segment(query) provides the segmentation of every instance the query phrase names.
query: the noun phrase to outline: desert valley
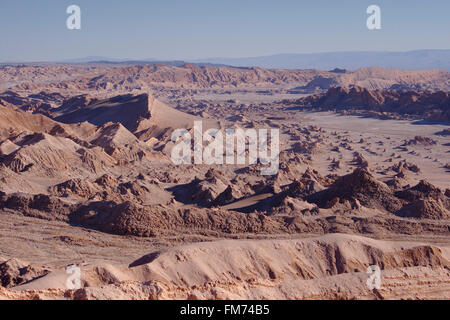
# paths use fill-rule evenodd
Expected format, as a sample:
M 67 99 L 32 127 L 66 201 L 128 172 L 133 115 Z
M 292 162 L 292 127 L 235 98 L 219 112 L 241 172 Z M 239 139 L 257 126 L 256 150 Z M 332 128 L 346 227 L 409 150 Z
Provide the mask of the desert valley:
M 372 67 L 351 71 L 337 68 L 331 71 L 272 69 L 186 64 L 178 66 L 161 64 L 135 65 L 104 63 L 42 63 L 0 65 L 0 299 L 450 299 L 450 73 L 442 70 L 413 71 Z M 273 175 L 260 174 L 264 164 L 174 164 L 171 158 L 173 131 L 182 127 L 192 133 L 195 121 L 202 121 L 204 130 L 210 128 L 279 129 L 279 170 Z M 67 289 L 67 267 L 73 265 L 81 267 L 81 288 Z M 367 267 L 378 265 L 382 275 L 380 288 L 368 289 Z

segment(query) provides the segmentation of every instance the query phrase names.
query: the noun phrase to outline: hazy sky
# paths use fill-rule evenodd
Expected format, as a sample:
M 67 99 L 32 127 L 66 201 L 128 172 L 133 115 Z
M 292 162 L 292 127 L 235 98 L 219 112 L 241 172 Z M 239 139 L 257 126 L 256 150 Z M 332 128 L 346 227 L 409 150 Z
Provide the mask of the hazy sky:
M 236 57 L 259 56 L 281 53 L 308 53 L 313 52 L 367 50 L 384 51 L 404 51 L 418 49 L 450 49 L 450 0 L 328 0 L 313 0 L 309 1 L 295 0 L 220 0 L 69 0 L 0 0 L 0 61 L 33 61 L 60 60 L 90 56 L 103 56 L 115 58 L 143 59 L 147 58 L 168 59 L 196 59 L 210 57 Z M 80 5 L 82 12 L 82 30 L 68 30 L 66 26 L 66 8 L 72 4 Z M 382 30 L 369 31 L 366 26 L 366 8 L 374 3 L 381 7 Z

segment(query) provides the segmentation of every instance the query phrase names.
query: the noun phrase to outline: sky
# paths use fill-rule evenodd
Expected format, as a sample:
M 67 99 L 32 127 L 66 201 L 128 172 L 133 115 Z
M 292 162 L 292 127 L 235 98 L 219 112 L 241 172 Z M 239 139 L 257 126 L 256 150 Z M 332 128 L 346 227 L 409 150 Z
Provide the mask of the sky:
M 23 0 L 0 0 L 0 62 L 59 61 L 90 56 L 129 59 L 191 60 L 212 57 L 245 57 L 262 56 L 283 53 L 305 53 L 347 51 L 406 51 L 418 49 L 450 49 L 450 0 L 420 0 L 314 0 L 309 1 L 297 0 L 158 0 L 41 0 L 37 1 Z M 367 7 L 373 4 L 380 5 L 382 30 L 369 31 L 366 26 Z M 66 26 L 67 15 L 66 8 L 73 4 L 81 7 L 81 30 L 68 30 Z

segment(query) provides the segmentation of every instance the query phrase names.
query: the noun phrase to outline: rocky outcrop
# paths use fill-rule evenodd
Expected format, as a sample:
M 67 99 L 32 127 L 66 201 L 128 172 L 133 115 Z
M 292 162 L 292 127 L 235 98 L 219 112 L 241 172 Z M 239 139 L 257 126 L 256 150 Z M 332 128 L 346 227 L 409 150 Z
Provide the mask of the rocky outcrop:
M 419 199 L 415 200 L 400 210 L 397 214 L 403 217 L 408 217 L 420 219 L 434 219 L 432 220 L 449 219 L 450 217 L 450 211 L 446 209 L 442 201 L 431 198 L 424 199 Z
M 429 198 L 442 201 L 446 206 L 450 206 L 450 199 L 446 196 L 444 194 L 440 189 L 434 186 L 428 182 L 424 180 L 422 180 L 415 186 L 408 189 L 396 192 L 395 195 L 397 197 L 409 201 L 413 201 L 426 198 Z
M 37 266 L 29 264 L 20 260 L 16 259 L 11 259 L 0 263 L 0 286 L 8 288 L 20 285 L 33 280 L 40 277 L 44 276 L 50 272 L 50 270 Z
M 325 93 L 307 97 L 297 100 L 294 105 L 313 108 L 319 110 L 355 110 L 373 112 L 378 112 L 381 117 L 383 113 L 396 113 L 396 114 L 413 116 L 432 121 L 450 122 L 450 93 L 441 91 L 435 92 L 410 91 L 398 90 L 372 90 L 361 87 L 355 86 L 351 88 L 339 87 L 332 87 Z
M 407 146 L 416 145 L 429 146 L 436 145 L 437 143 L 438 142 L 428 137 L 419 136 L 415 136 L 415 138 L 407 141 L 402 145 Z
M 311 194 L 306 198 L 309 202 L 318 204 L 320 207 L 329 208 L 341 203 L 350 202 L 349 208 L 354 209 L 361 205 L 370 208 L 384 210 L 402 217 L 434 219 L 449 219 L 450 199 L 447 194 L 443 192 L 438 188 L 425 181 L 420 181 L 416 186 L 406 189 L 398 191 L 394 191 L 385 184 L 377 180 L 367 169 L 357 168 L 354 172 L 348 175 L 341 177 L 327 189 Z
M 352 202 L 358 201 L 361 205 L 371 208 L 385 210 L 391 212 L 395 212 L 402 207 L 402 201 L 395 197 L 391 189 L 383 183 L 375 179 L 375 178 L 367 169 L 361 168 L 357 168 L 351 174 L 341 177 L 327 189 L 311 195 L 306 199 L 310 202 L 318 204 L 321 207 L 329 207 L 337 202 L 341 202 L 344 200 Z
M 162 206 L 142 206 L 129 202 L 119 204 L 112 202 L 99 202 L 81 206 L 69 216 L 72 223 L 89 227 L 105 232 L 122 235 L 148 236 L 165 235 L 174 235 L 180 233 L 195 233 L 220 232 L 225 233 L 248 232 L 268 232 L 285 229 L 282 224 L 261 214 L 245 214 L 214 209 L 184 209 L 176 210 Z

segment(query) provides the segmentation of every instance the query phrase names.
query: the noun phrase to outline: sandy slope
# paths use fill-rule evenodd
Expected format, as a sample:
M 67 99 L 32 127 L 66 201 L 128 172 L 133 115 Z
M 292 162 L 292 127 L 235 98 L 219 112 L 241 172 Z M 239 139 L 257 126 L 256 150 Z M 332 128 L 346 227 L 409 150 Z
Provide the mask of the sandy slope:
M 114 299 L 118 298 L 137 299 L 193 299 L 336 299 L 449 298 L 450 278 L 450 248 L 426 245 L 420 243 L 383 241 L 341 234 L 332 234 L 324 236 L 300 240 L 232 240 L 186 245 L 152 253 L 132 263 L 132 268 L 121 268 L 110 265 L 83 266 L 83 281 L 85 288 L 75 291 L 65 290 L 67 275 L 64 270 L 56 271 L 22 286 L 0 291 L 0 296 L 7 298 L 39 298 Z M 365 273 L 368 265 L 379 265 L 382 270 L 382 288 L 373 292 L 365 285 L 369 274 Z

